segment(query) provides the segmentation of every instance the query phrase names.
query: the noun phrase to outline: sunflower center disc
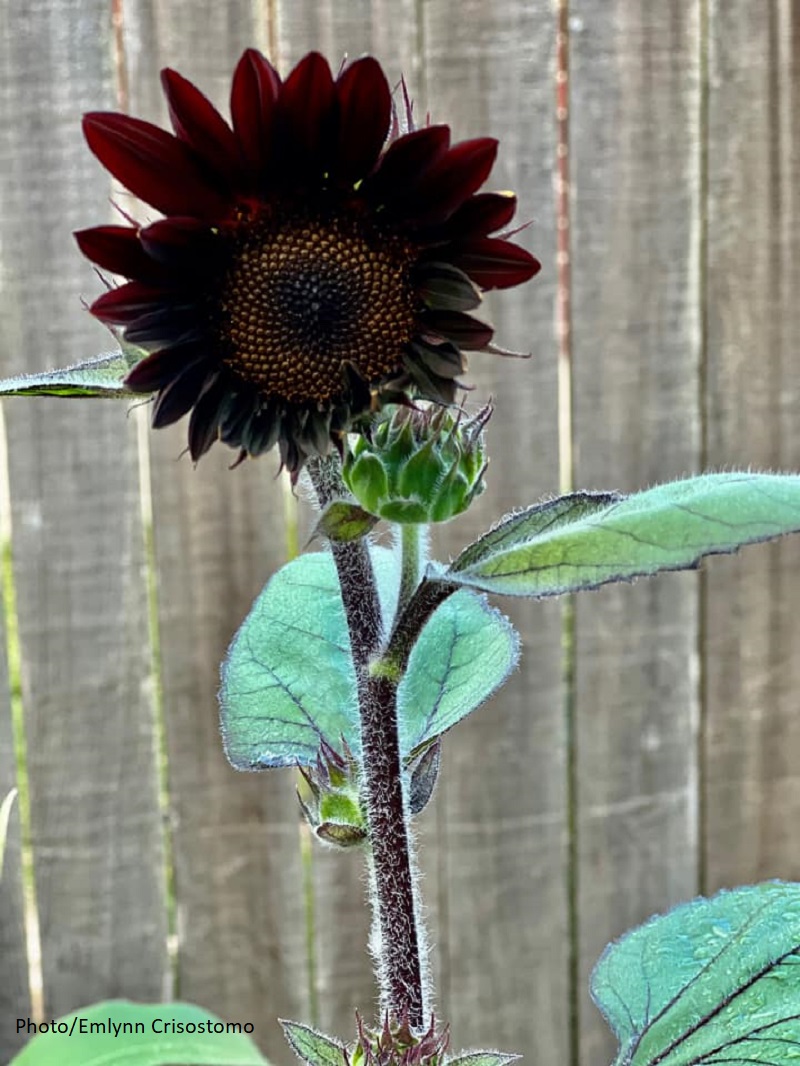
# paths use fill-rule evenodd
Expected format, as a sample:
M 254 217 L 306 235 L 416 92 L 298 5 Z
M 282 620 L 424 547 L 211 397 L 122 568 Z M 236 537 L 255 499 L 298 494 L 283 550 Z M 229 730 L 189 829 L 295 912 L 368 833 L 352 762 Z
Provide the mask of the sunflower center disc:
M 265 394 L 292 402 L 324 402 L 343 393 L 343 363 L 351 361 L 365 380 L 373 382 L 402 367 L 402 351 L 414 334 L 414 303 L 409 271 L 414 249 L 400 238 L 367 232 L 355 219 L 305 220 L 282 227 L 264 223 L 243 227 L 235 241 L 232 265 L 224 282 L 219 329 L 227 353 L 226 365 Z

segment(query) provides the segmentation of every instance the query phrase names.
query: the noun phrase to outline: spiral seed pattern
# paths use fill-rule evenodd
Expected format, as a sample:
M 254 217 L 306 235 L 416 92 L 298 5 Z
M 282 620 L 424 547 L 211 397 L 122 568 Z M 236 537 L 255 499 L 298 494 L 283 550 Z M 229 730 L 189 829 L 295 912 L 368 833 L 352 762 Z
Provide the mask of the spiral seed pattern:
M 223 284 L 217 326 L 227 363 L 238 375 L 265 393 L 293 403 L 326 402 L 343 392 L 342 368 L 346 360 L 354 363 L 365 380 L 373 382 L 402 367 L 402 351 L 415 332 L 414 296 L 409 273 L 415 254 L 413 246 L 399 237 L 368 230 L 357 219 L 339 215 L 331 219 L 307 218 L 281 225 L 270 222 L 244 224 L 234 238 L 230 267 Z

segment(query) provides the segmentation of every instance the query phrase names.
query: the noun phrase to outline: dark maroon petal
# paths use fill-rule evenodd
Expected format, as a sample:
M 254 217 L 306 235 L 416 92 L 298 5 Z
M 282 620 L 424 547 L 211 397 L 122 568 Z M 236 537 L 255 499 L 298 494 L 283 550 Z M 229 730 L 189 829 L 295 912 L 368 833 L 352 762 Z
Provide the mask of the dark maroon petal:
M 242 432 L 240 441 L 236 441 L 251 455 L 256 456 L 271 449 L 278 440 L 282 429 L 282 418 L 275 404 L 269 404 L 256 413 L 247 426 Z M 226 434 L 226 443 L 234 443 Z
M 494 138 L 480 138 L 459 143 L 452 148 L 424 173 L 422 177 L 407 190 L 407 198 L 413 209 L 405 211 L 405 218 L 427 224 L 443 222 L 470 196 L 486 181 L 496 158 L 498 143 Z
M 224 375 L 217 374 L 214 378 L 208 378 L 200 396 L 195 405 L 190 419 L 188 437 L 190 454 L 195 462 L 208 451 L 213 443 L 218 439 L 221 420 L 230 409 L 231 400 L 228 382 Z
M 207 328 L 198 314 L 197 308 L 191 305 L 177 306 L 163 303 L 160 307 L 138 317 L 133 321 L 125 325 L 125 338 L 129 343 L 150 346 L 167 347 L 201 339 L 207 336 Z
M 201 273 L 204 267 L 218 267 L 217 254 L 220 249 L 221 237 L 209 224 L 194 218 L 174 216 L 159 220 L 142 229 L 139 234 L 142 245 L 153 259 L 170 266 L 188 267 L 195 273 Z
M 460 384 L 452 379 L 441 378 L 423 364 L 421 357 L 412 347 L 411 351 L 403 357 L 404 364 L 409 374 L 423 397 L 445 405 L 453 403 Z
M 276 103 L 282 81 L 275 69 L 261 53 L 254 49 L 248 49 L 243 53 L 234 73 L 231 95 L 231 111 L 233 127 L 243 158 L 256 177 L 264 173 L 272 158 L 271 143 Z
M 420 359 L 423 365 L 437 376 L 446 379 L 454 379 L 467 369 L 466 358 L 462 352 L 452 343 L 432 344 L 418 338 L 411 346 Z
M 145 314 L 161 307 L 166 299 L 164 289 L 154 286 L 149 286 L 137 281 L 131 281 L 102 295 L 92 303 L 90 312 L 103 322 L 114 324 L 126 324 Z
M 337 158 L 335 164 L 336 175 L 347 181 L 355 181 L 368 175 L 374 167 L 388 135 L 391 118 L 391 92 L 380 64 L 371 56 L 356 61 L 347 67 L 337 80 L 336 84 L 340 121 Z
M 417 130 L 402 137 L 392 143 L 382 158 L 375 173 L 364 184 L 364 194 L 374 201 L 381 202 L 404 197 L 410 185 L 418 183 L 422 175 L 445 154 L 449 146 L 450 134 L 449 126 L 437 125 Z
M 250 423 L 259 408 L 259 395 L 251 389 L 235 390 L 233 385 L 229 380 L 228 391 L 231 401 L 229 408 L 224 412 L 220 420 L 220 439 L 231 446 L 238 446 L 242 444 Z
M 125 379 L 126 386 L 135 392 L 150 393 L 162 389 L 190 365 L 205 357 L 203 347 L 195 343 L 160 349 L 152 353 L 134 366 Z
M 414 284 L 416 292 L 429 307 L 438 309 L 468 311 L 478 307 L 482 300 L 481 292 L 471 279 L 461 270 L 449 263 L 430 261 L 420 265 L 414 272 Z
M 418 315 L 418 320 L 425 330 L 439 335 L 462 348 L 471 349 L 481 349 L 491 342 L 494 332 L 493 327 L 463 312 L 434 310 L 424 312 Z
M 488 192 L 478 194 L 469 198 L 454 211 L 446 221 L 429 229 L 425 227 L 422 234 L 425 240 L 435 244 L 453 240 L 463 241 L 475 237 L 483 237 L 508 225 L 515 213 L 517 204 L 517 197 L 512 192 Z
M 311 52 L 296 65 L 282 86 L 279 99 L 281 168 L 281 176 L 287 184 L 300 179 L 316 179 L 329 163 L 335 142 L 336 122 L 336 99 L 333 80 L 328 63 L 319 52 Z
M 155 404 L 152 417 L 153 428 L 160 428 L 175 422 L 188 412 L 197 400 L 209 375 L 209 369 L 205 361 L 201 360 L 188 366 L 168 385 L 160 391 Z
M 217 216 L 226 209 L 226 201 L 204 172 L 198 160 L 183 143 L 153 124 L 121 114 L 94 111 L 84 116 L 83 129 L 89 147 L 104 166 L 129 190 L 147 203 L 166 214 Z
M 541 264 L 525 249 L 498 238 L 487 237 L 466 242 L 447 250 L 447 259 L 466 273 L 484 290 L 510 287 L 526 282 L 541 270 Z
M 217 110 L 200 90 L 176 71 L 166 68 L 161 73 L 162 86 L 168 103 L 171 122 L 178 138 L 192 147 L 211 168 L 221 174 L 227 181 L 237 183 L 241 173 L 237 141 L 232 131 Z
M 133 227 L 106 225 L 75 232 L 74 236 L 82 253 L 90 260 L 101 268 L 137 281 L 156 283 L 166 283 L 169 275 L 160 264 L 150 257 L 143 247 L 137 230 Z

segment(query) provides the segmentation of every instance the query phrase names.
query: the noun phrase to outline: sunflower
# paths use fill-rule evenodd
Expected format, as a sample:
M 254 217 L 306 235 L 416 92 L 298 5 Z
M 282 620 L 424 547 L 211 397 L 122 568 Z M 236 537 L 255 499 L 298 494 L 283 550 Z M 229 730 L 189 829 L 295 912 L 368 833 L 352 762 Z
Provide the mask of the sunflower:
M 492 327 L 469 313 L 480 304 L 483 290 L 514 286 L 534 276 L 540 265 L 528 252 L 493 233 L 509 224 L 517 203 L 512 193 L 477 192 L 490 174 L 498 142 L 487 136 L 451 145 L 449 126 L 428 124 L 415 129 L 405 92 L 400 117 L 381 66 L 372 56 L 351 62 L 334 78 L 325 58 L 312 51 L 283 80 L 263 55 L 250 48 L 241 57 L 233 76 L 230 126 L 196 87 L 170 68 L 161 74 L 175 136 L 145 121 L 119 113 L 89 112 L 82 123 L 90 150 L 124 187 L 165 216 L 146 225 L 104 225 L 76 233 L 79 248 L 97 266 L 129 280 L 96 299 L 90 312 L 149 353 L 131 371 L 125 383 L 135 392 L 156 393 L 152 426 L 164 427 L 191 411 L 188 448 L 195 461 L 218 439 L 252 457 L 278 444 L 282 462 L 295 478 L 308 456 L 327 454 L 355 424 L 386 403 L 411 403 L 415 397 L 451 404 L 466 364 L 463 350 L 491 348 Z

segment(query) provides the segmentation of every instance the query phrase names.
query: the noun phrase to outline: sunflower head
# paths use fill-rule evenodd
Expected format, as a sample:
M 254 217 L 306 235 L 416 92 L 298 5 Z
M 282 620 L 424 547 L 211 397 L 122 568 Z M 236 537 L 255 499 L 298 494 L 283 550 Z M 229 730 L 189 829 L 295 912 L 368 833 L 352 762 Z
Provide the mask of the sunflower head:
M 128 374 L 127 385 L 136 392 L 154 393 L 153 426 L 166 426 L 191 411 L 188 448 L 196 460 L 218 439 L 238 449 L 242 458 L 279 446 L 282 462 L 295 478 L 307 458 L 341 448 L 344 434 L 387 402 L 410 403 L 417 397 L 450 405 L 466 367 L 465 350 L 489 348 L 494 330 L 474 314 L 486 289 L 518 285 L 538 272 L 538 261 L 497 231 L 508 226 L 517 205 L 513 194 L 479 192 L 494 163 L 498 143 L 488 136 L 451 145 L 447 125 L 415 127 L 407 101 L 400 119 L 379 62 L 368 56 L 343 67 L 335 79 L 322 55 L 310 52 L 283 81 L 264 55 L 248 49 L 233 74 L 229 125 L 200 91 L 172 69 L 161 74 L 175 135 L 144 121 L 117 113 L 90 113 L 83 120 L 90 150 L 125 187 L 164 216 L 145 225 L 98 226 L 75 234 L 83 253 L 100 267 L 129 280 L 94 301 L 92 314 L 150 353 Z

